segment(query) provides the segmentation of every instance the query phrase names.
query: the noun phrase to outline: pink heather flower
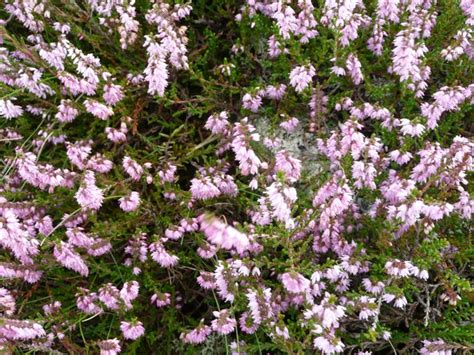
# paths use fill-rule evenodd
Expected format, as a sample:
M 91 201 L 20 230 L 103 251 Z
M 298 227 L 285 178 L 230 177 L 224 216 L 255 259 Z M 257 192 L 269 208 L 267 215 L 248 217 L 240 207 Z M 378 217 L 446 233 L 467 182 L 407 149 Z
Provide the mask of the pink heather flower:
M 269 37 L 268 42 L 268 53 L 269 57 L 273 58 L 276 57 L 282 53 L 286 53 L 289 51 L 285 48 L 284 48 L 274 35 L 273 35 Z
M 133 180 L 138 181 L 143 173 L 143 167 L 134 160 L 129 157 L 130 156 L 125 156 L 123 159 L 123 167 L 129 176 L 130 175 Z
M 214 134 L 223 134 L 227 132 L 230 127 L 230 125 L 228 119 L 228 113 L 225 111 L 223 111 L 218 114 L 217 113 L 210 116 L 209 117 L 205 125 L 205 128 L 209 130 Z
M 400 119 L 400 125 L 401 129 L 400 130 L 403 135 L 408 135 L 414 137 L 419 137 L 424 133 L 425 129 L 425 128 L 422 124 L 416 123 L 412 123 L 410 120 L 406 119 Z
M 120 308 L 119 298 L 120 296 L 118 288 L 113 285 L 114 284 L 108 283 L 107 283 L 99 289 L 99 293 L 98 298 L 101 302 L 105 304 L 106 307 L 112 310 L 116 310 Z
M 265 94 L 268 98 L 276 100 L 281 100 L 285 94 L 287 89 L 286 85 L 282 84 L 275 85 L 277 86 L 270 85 L 266 87 Z
M 388 275 L 399 277 L 407 277 L 411 275 L 413 266 L 409 261 L 401 261 L 397 259 L 392 260 L 394 261 L 387 261 L 385 265 L 385 268 Z
M 23 110 L 20 106 L 13 104 L 12 100 L 4 99 L 0 99 L 0 116 L 2 116 L 7 119 L 10 119 L 18 117 L 22 115 L 23 114 Z
M 158 240 L 159 241 L 153 242 L 155 243 L 150 244 L 149 249 L 151 253 L 152 259 L 158 263 L 163 267 L 168 268 L 174 266 L 178 263 L 179 259 L 178 257 L 169 253 L 168 252 L 164 247 L 162 242 Z
M 377 15 L 382 18 L 386 19 L 394 23 L 398 23 L 399 21 L 400 0 L 380 0 L 378 1 L 377 10 Z
M 346 307 L 340 305 L 334 304 L 330 301 L 333 296 L 326 292 L 324 299 L 318 304 L 313 305 L 311 309 L 306 311 L 304 314 L 305 319 L 315 319 L 325 328 L 329 329 L 334 327 L 337 328 L 339 327 L 339 320 L 345 315 Z
M 310 281 L 300 274 L 296 272 L 288 272 L 283 274 L 281 278 L 283 285 L 288 292 L 297 294 L 298 293 L 304 293 L 308 291 L 310 286 Z
M 374 282 L 367 278 L 364 278 L 362 282 L 363 286 L 366 291 L 375 295 L 377 295 L 381 294 L 384 289 L 385 286 L 383 282 L 380 281 Z
M 299 124 L 299 120 L 295 117 L 292 117 L 287 120 L 281 123 L 280 122 L 280 127 L 284 129 L 287 133 L 293 133 L 298 125 Z
M 205 259 L 209 259 L 213 257 L 216 253 L 218 251 L 218 247 L 213 245 L 206 242 L 202 243 L 204 244 L 201 244 L 197 251 L 198 254 L 201 258 Z
M 45 314 L 46 315 L 48 316 L 53 314 L 57 312 L 61 307 L 62 306 L 61 302 L 57 301 L 52 302 L 54 303 L 47 304 L 42 307 Z M 1 305 L 1 301 L 0 299 L 0 303 Z
M 96 172 L 105 174 L 109 172 L 112 168 L 113 167 L 113 163 L 109 160 L 99 153 L 96 153 L 95 155 L 91 157 L 87 163 L 86 167 Z
M 180 227 L 173 226 L 168 228 L 165 231 L 165 237 L 172 240 L 179 240 L 181 237 L 182 239 L 183 234 L 185 231 L 183 227 L 179 226 Z
M 125 283 L 120 291 L 120 297 L 123 301 L 125 304 L 126 308 L 130 309 L 132 308 L 131 301 L 135 300 L 138 297 L 139 293 L 139 283 L 136 281 L 131 281 Z
M 427 340 L 423 340 L 423 346 L 420 350 L 420 354 L 423 355 L 452 355 L 452 348 L 441 339 L 433 341 Z M 473 9 L 472 11 L 474 12 L 474 5 L 472 5 Z
M 99 299 L 96 293 L 92 293 L 87 289 L 79 288 L 79 292 L 75 295 L 76 297 L 76 304 L 79 310 L 87 314 L 98 314 L 103 311 L 95 302 Z
M 40 338 L 46 336 L 46 332 L 40 324 L 31 321 L 25 320 L 3 319 L 0 325 L 0 335 L 3 339 L 16 341 L 27 340 L 31 340 L 36 338 Z
M 356 303 L 357 307 L 359 310 L 359 319 L 362 320 L 367 320 L 371 317 L 375 317 L 378 313 L 376 301 L 376 300 L 377 299 L 366 296 L 360 296 Z
M 166 50 L 163 45 L 155 41 L 155 38 L 146 35 L 144 45 L 147 49 L 148 57 L 147 67 L 144 71 L 145 75 L 145 79 L 148 83 L 148 93 L 151 95 L 163 96 L 168 83 L 168 71 L 166 61 L 165 63 Z
M 374 180 L 377 174 L 377 172 L 373 164 L 371 163 L 366 164 L 362 161 L 355 161 L 352 168 L 352 175 L 355 180 L 354 185 L 355 186 L 360 189 L 361 188 L 366 187 L 372 190 L 376 190 L 376 185 Z
M 111 116 L 114 114 L 113 110 L 109 107 L 105 105 L 94 100 L 89 99 L 83 102 L 86 109 L 86 111 L 90 113 L 98 118 L 102 120 L 106 120 Z
M 208 326 L 201 323 L 198 327 L 188 332 L 184 333 L 182 333 L 180 337 L 184 343 L 193 344 L 200 344 L 204 342 L 211 333 L 212 332 L 211 327 Z
M 77 109 L 73 107 L 73 104 L 71 100 L 66 100 L 62 99 L 58 107 L 58 111 L 55 116 L 58 120 L 60 122 L 72 122 L 79 113 Z
M 363 80 L 363 75 L 361 69 L 361 64 L 359 60 L 356 56 L 351 53 L 348 57 L 346 61 L 346 66 L 348 74 L 351 78 L 352 80 L 355 85 L 359 85 Z
M 124 95 L 121 86 L 114 84 L 108 84 L 104 86 L 104 92 L 103 96 L 104 100 L 108 105 L 113 106 L 123 99 Z
M 403 296 L 399 296 L 401 297 L 397 297 L 394 302 L 394 306 L 398 308 L 403 309 L 408 303 L 407 299 Z
M 346 72 L 344 68 L 337 65 L 335 65 L 331 67 L 331 73 L 335 74 L 337 76 L 343 76 L 347 73 Z
M 98 210 L 101 206 L 103 202 L 103 191 L 95 185 L 95 174 L 91 171 L 86 171 L 83 183 L 74 196 L 81 207 L 89 209 Z
M 197 277 L 197 281 L 200 286 L 205 289 L 214 289 L 218 286 L 216 284 L 216 280 L 214 274 L 210 272 L 201 271 L 199 276 Z
M 242 105 L 244 108 L 249 110 L 255 113 L 257 112 L 262 103 L 262 99 L 261 96 L 257 95 L 253 96 L 247 93 L 243 96 L 242 101 Z
M 126 135 L 128 131 L 126 124 L 122 121 L 119 129 L 108 127 L 105 128 L 105 133 L 107 134 L 107 138 L 111 141 L 115 143 L 121 143 L 126 142 L 127 138 Z
M 240 122 L 235 123 L 232 134 L 233 138 L 231 145 L 236 157 L 236 159 L 239 163 L 239 167 L 242 174 L 245 176 L 250 174 L 253 175 L 257 174 L 259 167 L 263 167 L 264 165 L 250 146 L 249 141 L 259 141 L 260 137 L 258 133 L 252 133 L 255 131 L 255 127 L 248 123 L 248 118 L 245 118 Z
M 73 144 L 66 141 L 67 155 L 72 164 L 73 164 L 82 170 L 85 168 L 85 164 L 92 150 L 91 143 L 92 145 L 92 141 L 80 141 Z
M 286 228 L 291 229 L 294 227 L 294 222 L 291 216 L 291 208 L 292 204 L 296 201 L 297 197 L 296 193 L 296 189 L 292 187 L 288 187 L 278 182 L 274 182 L 266 189 L 265 193 L 271 206 L 271 214 L 277 221 L 285 223 Z
M 151 296 L 151 303 L 155 305 L 155 306 L 159 308 L 164 307 L 171 304 L 170 296 L 172 296 L 168 293 L 156 293 Z
M 177 170 L 177 166 L 171 163 L 167 163 L 165 168 L 164 168 L 158 172 L 158 175 L 163 183 L 166 182 L 173 182 L 175 179 L 175 174 Z
M 214 185 L 210 177 L 206 176 L 201 178 L 195 178 L 191 180 L 191 185 L 190 190 L 193 198 L 197 200 L 205 200 L 217 197 L 221 194 L 221 192 L 218 187 Z
M 275 154 L 275 166 L 274 168 L 276 172 L 280 171 L 285 174 L 285 178 L 292 183 L 293 183 L 299 180 L 301 173 L 301 162 L 298 158 L 293 158 L 287 151 L 282 150 Z
M 57 261 L 65 267 L 72 270 L 77 272 L 83 276 L 88 276 L 89 271 L 87 266 L 83 259 L 78 253 L 74 251 L 72 245 L 61 241 L 60 244 L 55 245 L 53 254 Z
M 140 196 L 138 192 L 132 191 L 128 196 L 120 198 L 119 200 L 120 206 L 121 209 L 126 212 L 130 212 L 136 210 L 138 207 L 140 203 Z
M 208 241 L 221 248 L 229 250 L 235 248 L 238 253 L 242 253 L 248 249 L 250 245 L 249 238 L 245 234 L 230 226 L 222 222 L 218 219 L 214 217 L 202 215 L 200 218 L 201 222 L 201 230 L 208 240 Z
M 392 151 L 388 154 L 391 160 L 401 165 L 405 164 L 410 161 L 413 157 L 413 155 L 409 152 L 402 152 L 399 150 L 396 150 Z
M 324 354 L 328 354 L 341 353 L 343 350 L 345 346 L 342 342 L 340 338 L 338 338 L 331 334 L 326 334 L 315 338 L 313 343 L 314 347 L 318 349 Z
M 33 264 L 32 257 L 38 254 L 38 241 L 30 236 L 27 230 L 25 230 L 20 221 L 13 211 L 12 209 L 5 209 L 0 215 L 0 244 L 3 248 L 11 250 L 13 255 L 24 264 Z
M 15 301 L 15 300 L 10 291 L 4 288 L 0 288 L 0 307 L 3 313 L 7 316 L 12 316 L 14 313 L 16 308 Z
M 290 85 L 293 86 L 298 93 L 302 92 L 311 82 L 313 77 L 316 73 L 315 69 L 311 64 L 306 66 L 298 66 L 293 69 L 290 74 Z
M 245 294 L 248 300 L 248 307 L 254 323 L 256 325 L 260 324 L 263 320 L 273 317 L 273 312 L 271 306 L 271 298 L 272 296 L 270 288 L 265 288 L 261 292 L 250 290 Z
M 141 321 L 134 321 L 130 322 L 122 321 L 120 327 L 121 330 L 125 339 L 134 340 L 144 335 L 145 330 Z
M 98 345 L 100 349 L 100 355 L 116 355 L 120 353 L 121 351 L 120 343 L 118 339 L 114 338 L 115 339 L 111 339 L 100 341 Z
M 216 319 L 211 322 L 212 330 L 216 331 L 218 334 L 225 335 L 229 334 L 234 331 L 237 324 L 236 320 L 229 315 L 229 310 L 225 309 L 220 311 L 214 311 L 213 314 Z

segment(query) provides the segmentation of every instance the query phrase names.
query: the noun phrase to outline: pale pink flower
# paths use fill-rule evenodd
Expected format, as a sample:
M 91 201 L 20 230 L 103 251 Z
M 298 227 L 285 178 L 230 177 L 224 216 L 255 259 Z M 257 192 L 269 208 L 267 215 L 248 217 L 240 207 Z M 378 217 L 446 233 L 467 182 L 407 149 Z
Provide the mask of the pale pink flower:
M 113 106 L 123 99 L 124 95 L 122 91 L 122 87 L 118 85 L 114 84 L 106 84 L 104 87 L 104 92 L 103 96 L 104 100 L 108 105 Z
M 290 74 L 290 85 L 293 86 L 298 93 L 302 92 L 306 88 L 308 87 L 316 73 L 315 69 L 311 64 L 306 66 L 298 66 L 293 69 Z
M 62 99 L 58 107 L 58 111 L 55 116 L 60 122 L 72 122 L 79 113 L 79 112 L 74 106 L 73 108 L 72 101 L 70 100 L 66 100 Z
M 287 133 L 291 133 L 294 132 L 299 123 L 299 121 L 296 117 L 292 117 L 287 120 L 281 123 L 280 122 L 280 127 L 284 129 Z
M 154 293 L 151 297 L 151 303 L 155 305 L 155 306 L 159 308 L 164 307 L 170 304 L 171 302 L 170 296 L 172 296 L 168 293 L 163 293 L 159 292 L 161 293 Z
M 198 327 L 188 332 L 184 333 L 182 333 L 180 337 L 184 343 L 195 344 L 200 344 L 204 342 L 211 333 L 212 332 L 211 327 L 208 326 L 201 323 Z
M 310 286 L 310 281 L 306 278 L 300 274 L 296 272 L 288 272 L 283 274 L 281 278 L 283 285 L 288 292 L 293 293 L 304 293 L 308 291 Z
M 200 217 L 201 229 L 208 240 L 210 242 L 221 248 L 229 250 L 235 248 L 237 252 L 242 253 L 247 250 L 250 244 L 248 236 L 234 228 L 222 222 L 218 218 L 203 215 Z
M 133 180 L 138 181 L 143 173 L 143 167 L 134 160 L 128 156 L 123 157 L 123 167 L 129 176 L 130 175 Z
M 100 341 L 98 345 L 100 349 L 100 355 L 116 355 L 120 353 L 121 351 L 120 343 L 118 339 L 114 338 L 115 339 L 111 339 Z
M 119 199 L 120 207 L 123 211 L 128 212 L 129 212 L 133 211 L 137 209 L 140 203 L 140 196 L 138 192 L 134 191 L 133 191 L 127 196 L 123 197 Z
M 11 101 L 13 100 L 4 99 L 0 99 L 0 116 L 2 116 L 7 119 L 10 119 L 21 116 L 23 114 L 23 110 L 20 105 L 16 105 Z
M 105 105 L 94 100 L 89 99 L 84 101 L 84 105 L 86 109 L 86 111 L 90 113 L 98 118 L 102 120 L 106 120 L 111 116 L 114 114 L 113 110 L 109 107 Z
M 81 207 L 96 210 L 100 208 L 103 202 L 104 197 L 103 195 L 103 191 L 95 185 L 95 174 L 91 171 L 86 171 L 83 183 L 74 196 Z
M 125 339 L 134 340 L 144 335 L 145 330 L 141 321 L 134 321 L 130 322 L 122 321 L 120 327 L 121 330 Z
M 216 331 L 218 334 L 225 335 L 229 334 L 234 331 L 237 324 L 236 320 L 230 316 L 228 309 L 218 311 L 214 311 L 213 314 L 216 319 L 211 322 L 212 330 Z
M 151 253 L 152 259 L 158 263 L 163 267 L 168 268 L 174 266 L 178 263 L 179 259 L 177 256 L 171 254 L 165 249 L 163 244 L 162 241 L 157 240 L 159 241 L 153 242 L 155 243 L 150 244 L 149 249 Z
M 355 85 L 359 85 L 363 80 L 363 75 L 361 69 L 361 64 L 359 60 L 355 55 L 351 53 L 348 57 L 346 61 L 346 66 L 348 74 L 351 78 L 352 80 Z
M 115 143 L 121 143 L 126 142 L 127 138 L 126 134 L 128 133 L 128 129 L 125 123 L 121 121 L 120 127 L 119 129 L 108 127 L 105 128 L 105 133 L 107 134 L 107 138 L 111 141 Z
M 55 245 L 53 254 L 57 261 L 65 267 L 72 270 L 77 272 L 83 276 L 88 276 L 89 270 L 86 264 L 82 258 L 78 253 L 74 251 L 73 247 L 69 244 L 61 241 L 60 244 Z

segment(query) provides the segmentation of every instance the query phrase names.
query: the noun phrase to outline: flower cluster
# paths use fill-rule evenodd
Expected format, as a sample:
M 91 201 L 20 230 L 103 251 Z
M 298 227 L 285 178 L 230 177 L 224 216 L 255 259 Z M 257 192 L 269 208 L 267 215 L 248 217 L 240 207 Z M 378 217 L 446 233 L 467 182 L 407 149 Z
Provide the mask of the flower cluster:
M 242 354 L 266 351 L 290 353 L 374 353 L 403 352 L 427 354 L 473 352 L 470 327 L 469 245 L 473 213 L 474 143 L 471 136 L 474 95 L 474 2 L 466 0 L 453 4 L 431 0 L 247 0 L 242 3 L 198 2 L 99 0 L 60 3 L 43 0 L 6 0 L 0 15 L 0 272 L 0 352 L 85 353 L 116 354 L 160 349 L 166 353 L 209 351 Z

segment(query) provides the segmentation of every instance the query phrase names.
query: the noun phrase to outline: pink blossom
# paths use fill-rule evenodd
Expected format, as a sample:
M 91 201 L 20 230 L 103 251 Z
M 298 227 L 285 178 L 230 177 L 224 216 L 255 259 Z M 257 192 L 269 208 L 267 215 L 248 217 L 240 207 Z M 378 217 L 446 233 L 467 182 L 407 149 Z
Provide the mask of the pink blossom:
M 121 351 L 120 343 L 118 339 L 114 338 L 114 339 L 103 340 L 98 343 L 98 345 L 100 349 L 100 355 L 116 355 L 120 353 Z
M 84 105 L 86 109 L 86 111 L 97 117 L 102 120 L 107 120 L 108 118 L 114 114 L 113 110 L 109 107 L 105 105 L 94 100 L 89 99 L 84 101 Z
M 292 117 L 287 120 L 281 123 L 280 122 L 280 127 L 282 127 L 287 133 L 291 133 L 295 131 L 296 128 L 299 123 L 299 121 L 296 117 Z
M 200 344 L 204 342 L 210 334 L 212 332 L 211 327 L 208 326 L 201 323 L 198 327 L 188 332 L 184 333 L 180 336 L 184 343 L 195 344 Z
M 129 212 L 133 211 L 137 209 L 140 203 L 140 196 L 138 192 L 134 191 L 133 191 L 127 196 L 123 197 L 119 199 L 120 207 L 123 211 L 128 212 Z
M 133 180 L 138 181 L 143 173 L 143 167 L 134 160 L 128 156 L 123 157 L 123 163 L 122 163 L 124 170 L 128 173 L 126 174 L 130 175 Z
M 288 292 L 293 293 L 303 293 L 309 291 L 310 281 L 300 274 L 295 272 L 289 272 L 282 275 L 282 281 L 283 285 Z
M 243 96 L 242 101 L 242 105 L 244 108 L 249 110 L 253 112 L 257 112 L 262 103 L 262 98 L 258 95 L 253 96 L 248 93 Z
M 293 69 L 290 73 L 290 85 L 293 86 L 298 93 L 302 92 L 311 82 L 316 73 L 315 69 L 311 64 L 307 66 L 298 66 Z
M 174 266 L 178 263 L 179 259 L 178 257 L 169 253 L 164 247 L 163 243 L 161 241 L 157 241 L 151 244 L 150 243 L 149 249 L 151 253 L 152 259 L 158 263 L 163 267 L 168 268 Z
M 61 122 L 72 122 L 76 117 L 79 113 L 79 111 L 72 105 L 72 101 L 70 100 L 65 100 L 63 99 L 58 107 L 58 112 L 57 112 L 55 117 Z
M 201 229 L 208 240 L 208 241 L 221 248 L 229 250 L 235 248 L 237 252 L 242 253 L 247 250 L 250 244 L 248 237 L 236 229 L 222 222 L 217 218 L 203 215 L 200 218 Z
M 111 141 L 115 143 L 121 143 L 126 142 L 127 138 L 126 134 L 127 134 L 128 130 L 126 124 L 123 122 L 121 122 L 120 127 L 119 129 L 108 127 L 105 128 L 105 133 L 107 134 L 107 138 Z
M 213 314 L 216 319 L 211 322 L 212 330 L 216 331 L 218 334 L 225 335 L 229 334 L 234 331 L 237 324 L 236 320 L 229 315 L 229 310 L 225 309 L 220 311 L 214 311 Z
M 126 322 L 128 321 L 122 321 L 120 327 L 121 330 L 125 339 L 134 340 L 144 335 L 145 330 L 143 326 L 142 322 L 138 321 Z
M 169 293 L 154 293 L 151 297 L 151 303 L 155 305 L 155 306 L 159 308 L 164 307 L 170 304 L 171 302 Z
M 205 128 L 209 130 L 214 134 L 223 134 L 227 132 L 229 128 L 230 125 L 228 120 L 228 113 L 225 111 L 223 111 L 218 114 L 214 114 L 210 116 L 209 117 L 205 125 Z
M 104 91 L 103 98 L 106 103 L 111 106 L 113 106 L 123 99 L 124 95 L 121 86 L 114 84 L 108 84 L 104 86 Z
M 359 85 L 363 80 L 363 75 L 361 69 L 361 64 L 359 60 L 356 56 L 351 53 L 348 57 L 346 61 L 346 65 L 348 74 L 351 78 L 353 82 L 355 85 Z
M 4 99 L 0 99 L 0 116 L 2 116 L 8 120 L 17 117 L 21 116 L 23 113 L 23 109 L 18 105 L 13 104 L 12 100 Z
M 77 272 L 83 276 L 88 276 L 89 270 L 86 264 L 82 258 L 78 253 L 73 250 L 72 245 L 64 242 L 60 242 L 59 244 L 55 245 L 54 250 L 54 256 L 58 262 L 67 268 Z
M 83 183 L 76 193 L 75 197 L 78 203 L 84 208 L 88 208 L 96 210 L 100 208 L 103 202 L 103 191 L 95 185 L 95 174 L 91 171 L 86 171 Z

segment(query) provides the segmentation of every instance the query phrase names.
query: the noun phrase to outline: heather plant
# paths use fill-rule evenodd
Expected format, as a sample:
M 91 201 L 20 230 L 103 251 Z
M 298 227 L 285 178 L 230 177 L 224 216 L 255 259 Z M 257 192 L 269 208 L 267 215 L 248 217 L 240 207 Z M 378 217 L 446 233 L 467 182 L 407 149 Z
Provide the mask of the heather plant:
M 65 353 L 80 354 L 157 353 L 296 354 L 313 353 L 396 354 L 400 353 L 449 354 L 473 352 L 473 289 L 471 283 L 474 147 L 474 0 L 306 0 L 222 1 L 114 0 L 4 0 L 0 9 L 0 348 L 2 353 Z

